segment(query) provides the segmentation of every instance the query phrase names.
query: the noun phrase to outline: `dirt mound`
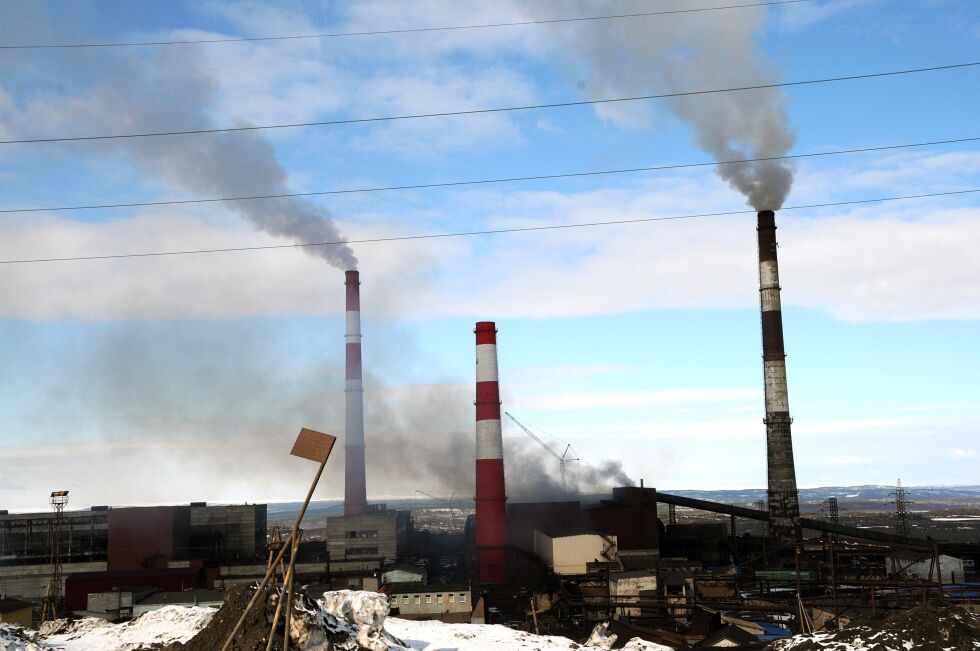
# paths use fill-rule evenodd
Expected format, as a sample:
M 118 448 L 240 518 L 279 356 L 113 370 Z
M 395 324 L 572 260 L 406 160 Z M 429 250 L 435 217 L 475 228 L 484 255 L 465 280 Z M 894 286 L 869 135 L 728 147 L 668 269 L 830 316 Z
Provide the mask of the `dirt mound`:
M 902 611 L 883 617 L 856 623 L 840 632 L 798 636 L 774 642 L 769 648 L 775 651 L 869 651 L 919 650 L 926 651 L 977 651 L 980 647 L 980 616 L 955 606 L 939 604 L 926 604 L 907 611 Z
M 165 647 L 165 651 L 219 651 L 256 591 L 254 585 L 240 585 L 231 587 L 226 591 L 224 603 L 208 624 L 195 636 L 186 642 L 175 644 Z M 231 646 L 232 651 L 259 651 L 265 649 L 270 627 L 265 605 L 272 590 L 266 588 L 255 606 L 249 614 Z M 281 637 L 272 647 L 278 651 L 281 647 Z
M 315 600 L 301 590 L 293 597 L 290 624 L 290 643 L 292 649 L 333 649 L 337 651 L 386 651 L 403 647 L 405 643 L 384 631 L 384 622 L 389 610 L 386 597 L 374 593 L 351 591 L 325 592 L 323 601 Z M 226 593 L 224 604 L 199 633 L 186 642 L 165 647 L 165 651 L 219 651 L 255 592 L 255 585 L 236 586 Z M 234 639 L 231 647 L 232 651 L 259 651 L 265 649 L 275 608 L 281 596 L 281 587 L 265 589 Z M 283 641 L 284 617 L 280 617 L 272 648 L 281 651 Z

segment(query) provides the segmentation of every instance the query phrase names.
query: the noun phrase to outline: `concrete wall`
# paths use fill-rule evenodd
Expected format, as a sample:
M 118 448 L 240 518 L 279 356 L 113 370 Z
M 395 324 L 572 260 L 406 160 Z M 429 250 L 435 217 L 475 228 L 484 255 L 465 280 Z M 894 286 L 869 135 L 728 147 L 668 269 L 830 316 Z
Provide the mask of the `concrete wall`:
M 332 517 L 327 519 L 327 548 L 331 561 L 349 560 L 363 558 L 381 558 L 392 560 L 397 559 L 397 549 L 398 527 L 395 511 L 384 511 L 357 515 Z
M 0 591 L 10 597 L 31 601 L 38 600 L 46 594 L 51 578 L 51 566 L 49 562 L 45 564 L 0 566 Z M 106 571 L 107 563 L 103 561 L 81 563 L 65 563 L 62 567 L 62 594 L 64 594 L 64 579 L 72 573 Z
M 535 552 L 558 574 L 581 574 L 586 572 L 586 564 L 595 560 L 605 560 L 602 554 L 607 544 L 603 536 L 596 534 L 585 534 L 561 536 L 553 538 L 540 531 L 535 531 Z M 610 537 L 614 543 L 616 537 Z
M 641 591 L 650 591 L 656 593 L 658 583 L 655 572 L 645 571 L 610 573 L 609 578 L 609 595 L 617 597 L 628 597 L 627 601 L 619 598 L 616 603 L 639 603 Z M 642 613 L 639 605 L 635 607 L 625 607 L 616 609 L 622 615 L 639 617 Z

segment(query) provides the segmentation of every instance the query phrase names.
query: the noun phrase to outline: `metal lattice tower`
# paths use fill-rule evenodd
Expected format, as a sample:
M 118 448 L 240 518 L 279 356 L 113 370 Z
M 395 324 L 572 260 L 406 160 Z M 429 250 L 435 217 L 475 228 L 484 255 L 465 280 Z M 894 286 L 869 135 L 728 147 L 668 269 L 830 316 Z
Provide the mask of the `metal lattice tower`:
M 674 504 L 668 504 L 668 524 L 673 525 L 677 524 L 676 505 Z
M 60 608 L 62 585 L 62 571 L 61 548 L 62 531 L 64 519 L 63 512 L 68 502 L 68 491 L 53 491 L 50 496 L 50 503 L 55 513 L 53 529 L 50 539 L 51 579 L 48 588 L 47 593 L 42 600 L 41 623 L 57 619 Z
M 908 499 L 908 491 L 903 487 L 900 479 L 898 479 L 895 492 L 891 494 L 895 497 L 894 502 L 896 509 L 896 534 L 901 537 L 906 538 L 911 538 L 911 526 L 909 518 L 908 507 L 915 503 Z
M 834 497 L 831 497 L 826 500 L 825 509 L 827 520 L 834 524 L 839 524 L 839 507 L 838 498 Z

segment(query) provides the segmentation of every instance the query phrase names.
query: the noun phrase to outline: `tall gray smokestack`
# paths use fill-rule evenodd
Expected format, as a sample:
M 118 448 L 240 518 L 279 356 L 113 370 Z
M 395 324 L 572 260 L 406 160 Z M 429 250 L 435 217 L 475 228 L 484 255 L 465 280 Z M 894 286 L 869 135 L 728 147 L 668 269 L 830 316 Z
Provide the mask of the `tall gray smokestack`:
M 345 272 L 346 298 L 346 381 L 345 393 L 346 401 L 345 424 L 345 496 L 344 509 L 345 515 L 355 515 L 367 512 L 365 461 L 362 372 L 359 284 L 359 272 L 354 269 Z
M 785 541 L 798 540 L 801 536 L 799 507 L 791 433 L 791 420 L 789 412 L 778 271 L 775 214 L 770 209 L 758 212 L 758 236 L 761 312 L 763 348 L 767 445 L 768 495 L 771 536 Z

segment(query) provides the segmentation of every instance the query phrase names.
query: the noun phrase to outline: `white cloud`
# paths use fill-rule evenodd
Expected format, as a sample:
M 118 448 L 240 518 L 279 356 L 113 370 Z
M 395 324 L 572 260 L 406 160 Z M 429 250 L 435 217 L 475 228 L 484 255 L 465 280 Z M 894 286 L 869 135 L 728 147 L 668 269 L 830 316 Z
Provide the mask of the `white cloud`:
M 952 458 L 959 460 L 973 459 L 980 458 L 980 451 L 973 449 L 968 449 L 953 447 L 949 449 Z
M 499 318 L 572 316 L 621 313 L 659 307 L 749 308 L 758 303 L 754 214 L 504 235 L 354 245 L 365 277 L 365 305 L 376 317 L 421 319 L 492 314 Z M 779 215 L 780 265 L 784 305 L 811 308 L 850 322 L 980 318 L 980 260 L 970 243 L 980 240 L 980 219 L 964 198 L 784 212 Z M 5 296 L 0 312 L 34 319 L 227 318 L 253 314 L 315 314 L 336 312 L 339 299 L 338 272 L 297 250 L 10 266 L 0 280 Z M 342 231 L 352 238 L 411 235 L 459 229 L 505 228 L 647 218 L 736 208 L 728 189 L 707 170 L 698 175 L 656 176 L 618 188 L 566 193 L 492 189 L 435 195 L 439 200 L 391 201 L 405 209 L 360 213 L 358 203 L 345 207 Z M 8 217 L 0 223 L 0 256 L 4 259 L 285 243 L 251 231 L 218 207 L 189 210 L 146 210 L 138 217 L 91 224 L 54 216 Z M 922 188 L 949 176 L 949 168 L 977 163 L 980 156 L 953 154 L 905 159 L 904 165 L 919 172 Z M 877 192 L 893 192 L 907 180 L 890 178 Z M 818 187 L 832 174 L 821 168 L 810 175 Z M 866 168 L 894 170 L 893 158 Z
M 826 0 L 820 2 L 814 2 L 792 5 L 783 8 L 776 13 L 776 23 L 781 30 L 791 34 L 798 33 L 841 14 L 861 8 L 865 8 L 878 2 L 877 0 Z

